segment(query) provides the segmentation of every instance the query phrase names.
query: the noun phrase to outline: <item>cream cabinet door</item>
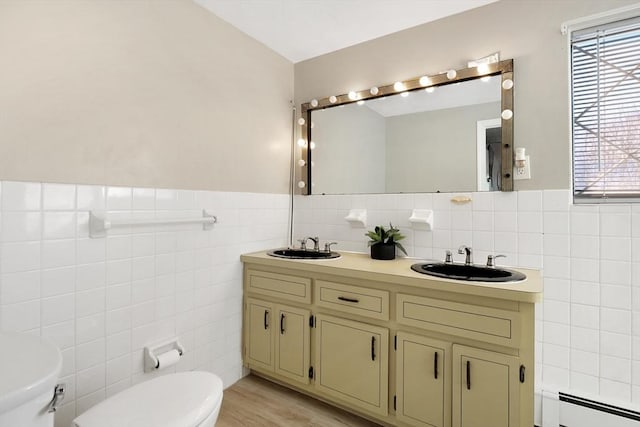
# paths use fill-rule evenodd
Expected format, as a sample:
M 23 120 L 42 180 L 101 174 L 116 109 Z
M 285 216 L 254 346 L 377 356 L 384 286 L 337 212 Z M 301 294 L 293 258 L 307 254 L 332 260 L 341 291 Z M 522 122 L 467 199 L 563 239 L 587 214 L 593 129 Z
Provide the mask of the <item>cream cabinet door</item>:
M 277 310 L 278 326 L 276 344 L 276 373 L 306 384 L 309 383 L 310 345 L 310 330 L 309 323 L 310 311 L 302 309 L 278 305 Z
M 274 333 L 274 304 L 254 299 L 247 299 L 246 316 L 246 363 L 251 367 L 261 368 L 273 371 L 275 364 Z
M 519 369 L 519 358 L 512 356 L 463 346 L 453 345 L 453 404 L 452 419 L 454 427 L 517 427 L 519 422 L 519 400 L 520 396 Z
M 406 424 L 416 426 L 443 427 L 451 424 L 451 343 L 444 342 L 398 331 L 397 337 L 396 370 L 397 379 L 396 402 L 396 418 Z
M 329 396 L 370 412 L 381 415 L 388 415 L 388 329 L 330 316 L 318 315 L 316 319 L 316 344 L 315 355 L 317 376 L 315 385 L 318 390 Z

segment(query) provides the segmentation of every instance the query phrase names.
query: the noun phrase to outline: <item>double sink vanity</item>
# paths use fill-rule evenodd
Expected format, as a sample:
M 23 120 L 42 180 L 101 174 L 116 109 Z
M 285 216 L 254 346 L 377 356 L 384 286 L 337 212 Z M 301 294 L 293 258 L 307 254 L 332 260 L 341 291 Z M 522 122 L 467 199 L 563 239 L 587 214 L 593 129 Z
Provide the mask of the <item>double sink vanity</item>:
M 243 255 L 244 269 L 244 364 L 254 373 L 382 424 L 394 426 L 444 426 L 529 427 L 533 425 L 534 360 L 534 304 L 542 299 L 542 283 L 539 272 L 532 270 L 510 270 L 453 263 L 421 263 L 405 258 L 388 261 L 372 260 L 368 254 L 325 252 L 336 256 L 329 259 L 313 259 L 313 250 L 278 253 L 259 252 Z

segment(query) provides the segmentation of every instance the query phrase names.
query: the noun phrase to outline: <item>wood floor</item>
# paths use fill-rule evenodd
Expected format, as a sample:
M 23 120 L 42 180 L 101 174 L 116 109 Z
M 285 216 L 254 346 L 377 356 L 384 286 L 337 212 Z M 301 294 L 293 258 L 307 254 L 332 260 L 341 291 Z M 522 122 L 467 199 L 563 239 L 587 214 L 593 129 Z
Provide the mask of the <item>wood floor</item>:
M 352 427 L 372 427 L 378 425 L 309 397 L 265 380 L 253 375 L 244 378 L 224 391 L 223 401 L 216 427 L 251 427 L 255 426 L 266 427 L 311 426 L 318 427 L 347 426 Z

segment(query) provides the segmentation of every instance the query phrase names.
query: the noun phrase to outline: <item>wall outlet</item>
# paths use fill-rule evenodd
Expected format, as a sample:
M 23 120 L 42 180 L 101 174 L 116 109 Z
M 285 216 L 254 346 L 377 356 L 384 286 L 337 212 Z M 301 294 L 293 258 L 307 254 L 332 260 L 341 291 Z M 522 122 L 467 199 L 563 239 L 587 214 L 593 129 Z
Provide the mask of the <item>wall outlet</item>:
M 525 156 L 525 166 L 522 168 L 518 168 L 514 166 L 513 171 L 513 179 L 516 180 L 524 180 L 531 179 L 530 160 L 530 156 L 526 155 L 528 156 Z

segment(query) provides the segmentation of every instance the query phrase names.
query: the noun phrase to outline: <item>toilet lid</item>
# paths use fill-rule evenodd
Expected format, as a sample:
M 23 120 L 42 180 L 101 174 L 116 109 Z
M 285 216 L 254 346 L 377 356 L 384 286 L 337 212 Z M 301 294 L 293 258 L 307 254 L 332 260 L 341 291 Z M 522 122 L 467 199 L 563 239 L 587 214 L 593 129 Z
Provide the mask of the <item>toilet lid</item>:
M 222 396 L 222 381 L 216 376 L 210 373 L 197 371 L 171 374 L 166 375 L 135 385 L 111 397 L 88 410 L 73 421 L 77 427 L 196 427 L 210 415 L 221 404 Z

